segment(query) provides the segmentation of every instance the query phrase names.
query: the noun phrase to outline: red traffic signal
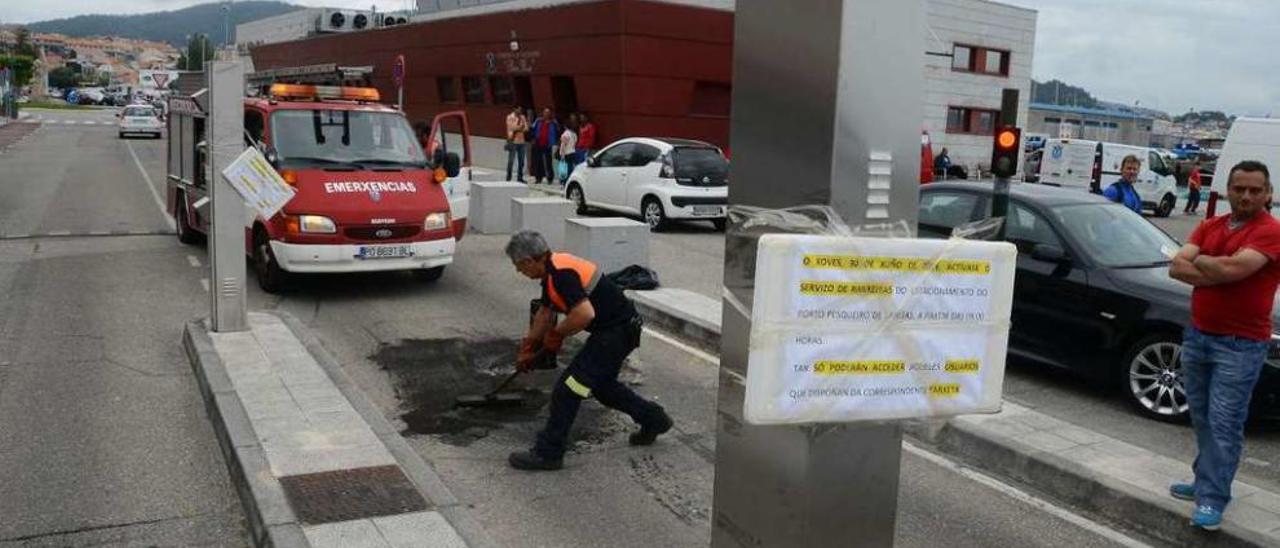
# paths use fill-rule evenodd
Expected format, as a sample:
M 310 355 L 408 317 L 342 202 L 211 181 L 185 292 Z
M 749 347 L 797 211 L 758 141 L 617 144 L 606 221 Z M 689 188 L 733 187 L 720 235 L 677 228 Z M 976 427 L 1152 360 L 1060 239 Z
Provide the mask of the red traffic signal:
M 1021 131 L 1018 127 L 1005 127 L 998 130 L 994 139 L 993 154 L 991 164 L 991 170 L 994 176 L 1001 178 L 1009 178 L 1016 175 Z

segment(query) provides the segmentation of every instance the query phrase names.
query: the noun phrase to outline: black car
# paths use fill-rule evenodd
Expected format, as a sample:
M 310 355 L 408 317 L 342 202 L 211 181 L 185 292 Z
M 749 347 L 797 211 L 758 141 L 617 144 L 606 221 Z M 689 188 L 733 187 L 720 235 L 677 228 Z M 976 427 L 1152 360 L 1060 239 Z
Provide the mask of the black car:
M 1168 277 L 1169 258 L 1181 245 L 1147 220 L 1122 206 L 1090 193 L 1035 184 L 1014 183 L 1011 190 L 1005 238 L 1019 248 L 1009 343 L 1010 355 L 1068 369 L 1121 391 L 1144 415 L 1163 420 L 1185 420 L 1187 407 L 1179 365 L 1181 334 L 1189 322 L 1191 286 Z M 992 192 L 991 183 L 936 183 L 920 187 L 919 232 L 922 238 L 947 238 L 956 226 L 990 217 Z M 1272 335 L 1272 350 L 1252 399 L 1251 417 L 1280 418 L 1280 335 Z M 1273 313 L 1274 324 L 1280 329 L 1280 317 Z

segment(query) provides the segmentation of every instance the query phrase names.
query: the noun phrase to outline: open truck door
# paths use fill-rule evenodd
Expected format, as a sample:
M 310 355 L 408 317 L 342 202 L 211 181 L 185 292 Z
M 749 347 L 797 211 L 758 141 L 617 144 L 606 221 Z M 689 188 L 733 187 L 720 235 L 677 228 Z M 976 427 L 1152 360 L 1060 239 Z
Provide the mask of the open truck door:
M 442 186 L 449 201 L 455 238 L 460 241 L 465 233 L 469 207 L 470 185 L 472 169 L 472 156 L 469 126 L 465 111 L 451 111 L 438 114 L 433 121 L 426 151 L 434 169 L 443 170 L 444 180 Z

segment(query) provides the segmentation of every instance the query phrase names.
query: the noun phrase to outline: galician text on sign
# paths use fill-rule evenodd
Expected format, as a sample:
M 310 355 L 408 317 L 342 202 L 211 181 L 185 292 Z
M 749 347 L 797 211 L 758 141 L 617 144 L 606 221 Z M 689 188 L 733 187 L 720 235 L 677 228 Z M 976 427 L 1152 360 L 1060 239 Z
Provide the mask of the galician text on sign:
M 1017 249 L 1009 243 L 959 240 L 860 238 L 802 235 L 765 235 L 759 241 L 744 416 L 752 424 L 789 424 L 913 418 L 999 411 L 1001 399 Z

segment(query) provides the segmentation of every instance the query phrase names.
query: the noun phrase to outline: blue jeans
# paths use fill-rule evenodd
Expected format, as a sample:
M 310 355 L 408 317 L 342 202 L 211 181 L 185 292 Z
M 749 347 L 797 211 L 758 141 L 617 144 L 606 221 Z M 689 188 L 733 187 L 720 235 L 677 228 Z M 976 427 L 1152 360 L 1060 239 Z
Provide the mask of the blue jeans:
M 1198 453 L 1193 466 L 1196 503 L 1223 510 L 1231 499 L 1231 485 L 1237 470 L 1243 447 L 1244 432 L 1251 396 L 1268 353 L 1269 342 L 1204 333 L 1189 326 L 1184 333 L 1180 362 Z
M 519 182 L 524 182 L 525 164 L 525 157 L 526 145 L 522 143 L 507 143 L 505 147 L 508 154 L 506 172 L 506 181 L 512 181 L 512 174 L 513 160 L 518 161 L 518 167 L 515 172 L 516 178 Z

